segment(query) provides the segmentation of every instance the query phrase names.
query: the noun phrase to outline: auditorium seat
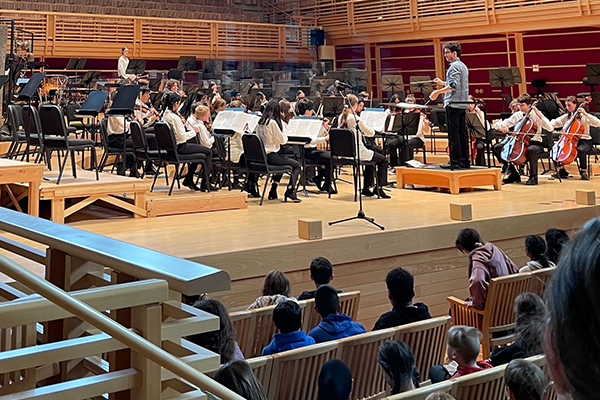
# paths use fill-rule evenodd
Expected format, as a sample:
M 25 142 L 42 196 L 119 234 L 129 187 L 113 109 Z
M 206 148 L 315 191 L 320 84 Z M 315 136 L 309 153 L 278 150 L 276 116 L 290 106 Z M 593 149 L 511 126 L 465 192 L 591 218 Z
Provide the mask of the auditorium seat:
M 339 293 L 340 313 L 345 314 L 349 316 L 356 321 L 358 317 L 358 312 L 360 301 L 361 291 L 353 291 L 351 292 L 345 292 Z M 322 318 L 316 311 L 314 305 L 314 299 L 305 300 L 307 306 L 304 308 L 303 325 L 303 331 L 308 332 L 320 323 Z

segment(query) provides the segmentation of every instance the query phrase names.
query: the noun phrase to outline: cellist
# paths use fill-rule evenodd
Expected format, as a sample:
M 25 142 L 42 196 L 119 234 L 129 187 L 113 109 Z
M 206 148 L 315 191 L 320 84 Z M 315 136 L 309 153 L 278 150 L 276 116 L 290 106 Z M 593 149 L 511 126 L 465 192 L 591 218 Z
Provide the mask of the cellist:
M 551 132 L 554 128 L 550 125 L 550 121 L 534 106 L 532 111 L 529 115 L 529 119 L 537 126 L 537 131 L 530 140 L 527 150 L 526 155 L 529 162 L 529 170 L 530 174 L 526 185 L 538 185 L 538 163 L 539 155 L 543 152 L 542 131 L 544 129 Z M 510 129 L 516 125 L 524 118 L 526 113 L 532 108 L 532 99 L 530 95 L 526 93 L 520 95 L 517 99 L 520 111 L 515 112 L 509 118 L 494 124 L 493 128 L 501 131 L 506 134 Z M 496 157 L 503 165 L 503 170 L 508 171 L 508 176 L 503 180 L 503 184 L 513 183 L 521 181 L 519 173 L 515 167 L 501 158 L 504 141 L 493 145 L 493 151 Z
M 593 148 L 592 140 L 590 133 L 590 127 L 600 127 L 600 121 L 597 117 L 586 112 L 586 110 L 578 105 L 577 98 L 572 95 L 565 98 L 565 105 L 568 111 L 568 112 L 553 120 L 549 123 L 555 128 L 563 128 L 577 110 L 579 113 L 578 119 L 584 127 L 584 131 L 577 143 L 577 156 L 579 160 L 579 169 L 581 180 L 589 180 L 589 177 L 586 171 L 587 169 L 587 153 Z M 562 168 L 558 171 L 560 178 L 568 178 L 568 173 L 563 165 Z

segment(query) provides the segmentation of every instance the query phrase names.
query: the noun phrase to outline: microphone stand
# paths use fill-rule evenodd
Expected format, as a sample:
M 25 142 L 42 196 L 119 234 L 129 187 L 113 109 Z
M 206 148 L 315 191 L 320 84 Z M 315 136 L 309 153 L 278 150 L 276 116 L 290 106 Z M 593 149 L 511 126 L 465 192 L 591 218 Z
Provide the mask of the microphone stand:
M 365 220 L 370 223 L 383 230 L 386 228 L 375 222 L 374 218 L 367 217 L 363 209 L 362 195 L 361 178 L 360 145 L 359 140 L 362 140 L 363 134 L 362 130 L 360 128 L 358 118 L 351 105 L 347 97 L 342 91 L 338 89 L 339 92 L 343 97 L 354 117 L 356 124 L 355 142 L 356 156 L 355 160 L 357 164 L 356 171 L 356 178 L 359 202 L 359 209 L 356 216 L 327 223 L 330 226 L 340 223 L 360 219 Z

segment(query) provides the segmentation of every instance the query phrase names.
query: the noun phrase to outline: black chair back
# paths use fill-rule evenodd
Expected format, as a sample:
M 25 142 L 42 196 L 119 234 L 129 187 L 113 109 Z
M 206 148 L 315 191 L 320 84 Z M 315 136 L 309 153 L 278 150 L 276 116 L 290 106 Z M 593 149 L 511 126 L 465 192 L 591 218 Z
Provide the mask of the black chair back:
M 25 135 L 29 136 L 32 134 L 40 134 L 42 130 L 41 129 L 41 123 L 38 109 L 29 105 L 24 105 L 22 108 L 22 116 L 23 116 Z
M 433 108 L 431 111 L 431 120 L 435 126 L 439 128 L 440 132 L 447 132 L 446 115 L 446 113 L 445 108 L 443 108 L 437 107 L 439 108 Z
M 154 127 L 155 129 L 155 135 L 158 149 L 166 151 L 169 154 L 177 154 L 177 148 L 175 139 L 171 128 L 168 123 L 162 122 L 157 122 Z
M 101 120 L 100 119 L 99 128 L 100 132 L 101 144 L 106 153 L 108 150 L 108 118 L 106 117 Z
M 130 131 L 134 147 L 134 149 L 144 151 L 144 153 L 147 149 L 147 142 L 145 134 L 141 125 L 138 121 L 130 121 Z
M 10 128 L 11 133 L 13 137 L 13 140 L 17 140 L 18 132 L 22 125 L 22 113 L 21 106 L 12 104 L 8 106 L 7 121 Z
M 246 134 L 242 136 L 242 141 L 246 163 L 248 164 L 251 163 L 262 164 L 267 165 L 267 157 L 264 145 L 262 139 L 258 136 L 254 134 Z
M 66 117 L 68 122 L 76 121 L 80 122 L 83 120 L 75 116 L 76 112 L 80 107 L 80 105 L 78 104 L 68 104 L 65 108 Z
M 53 136 L 58 136 L 67 139 L 68 135 L 63 112 L 59 107 L 53 104 L 45 104 L 40 107 L 39 111 L 41 124 L 41 129 L 44 137 Z
M 329 141 L 331 153 L 332 157 L 345 157 L 354 158 L 356 155 L 356 146 L 355 137 L 353 133 L 349 129 L 332 128 L 329 132 Z

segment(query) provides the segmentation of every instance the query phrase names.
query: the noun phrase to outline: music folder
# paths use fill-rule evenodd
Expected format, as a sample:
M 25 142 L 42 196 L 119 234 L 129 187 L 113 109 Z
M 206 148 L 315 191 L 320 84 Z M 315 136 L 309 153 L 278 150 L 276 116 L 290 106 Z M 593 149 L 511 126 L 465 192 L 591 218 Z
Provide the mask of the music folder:
M 384 109 L 376 108 L 367 108 L 362 111 L 360 115 L 360 119 L 368 126 L 376 131 L 380 132 L 385 131 L 385 124 L 388 116 Z
M 316 117 L 308 117 L 300 116 L 294 118 L 289 121 L 285 134 L 287 135 L 289 141 L 298 142 L 309 143 L 314 139 L 318 137 L 324 122 Z
M 237 133 L 243 134 L 246 127 L 251 132 L 253 132 L 257 125 L 260 118 L 259 116 L 242 112 L 230 110 L 227 109 L 218 113 L 212 124 L 213 130 L 232 130 Z

